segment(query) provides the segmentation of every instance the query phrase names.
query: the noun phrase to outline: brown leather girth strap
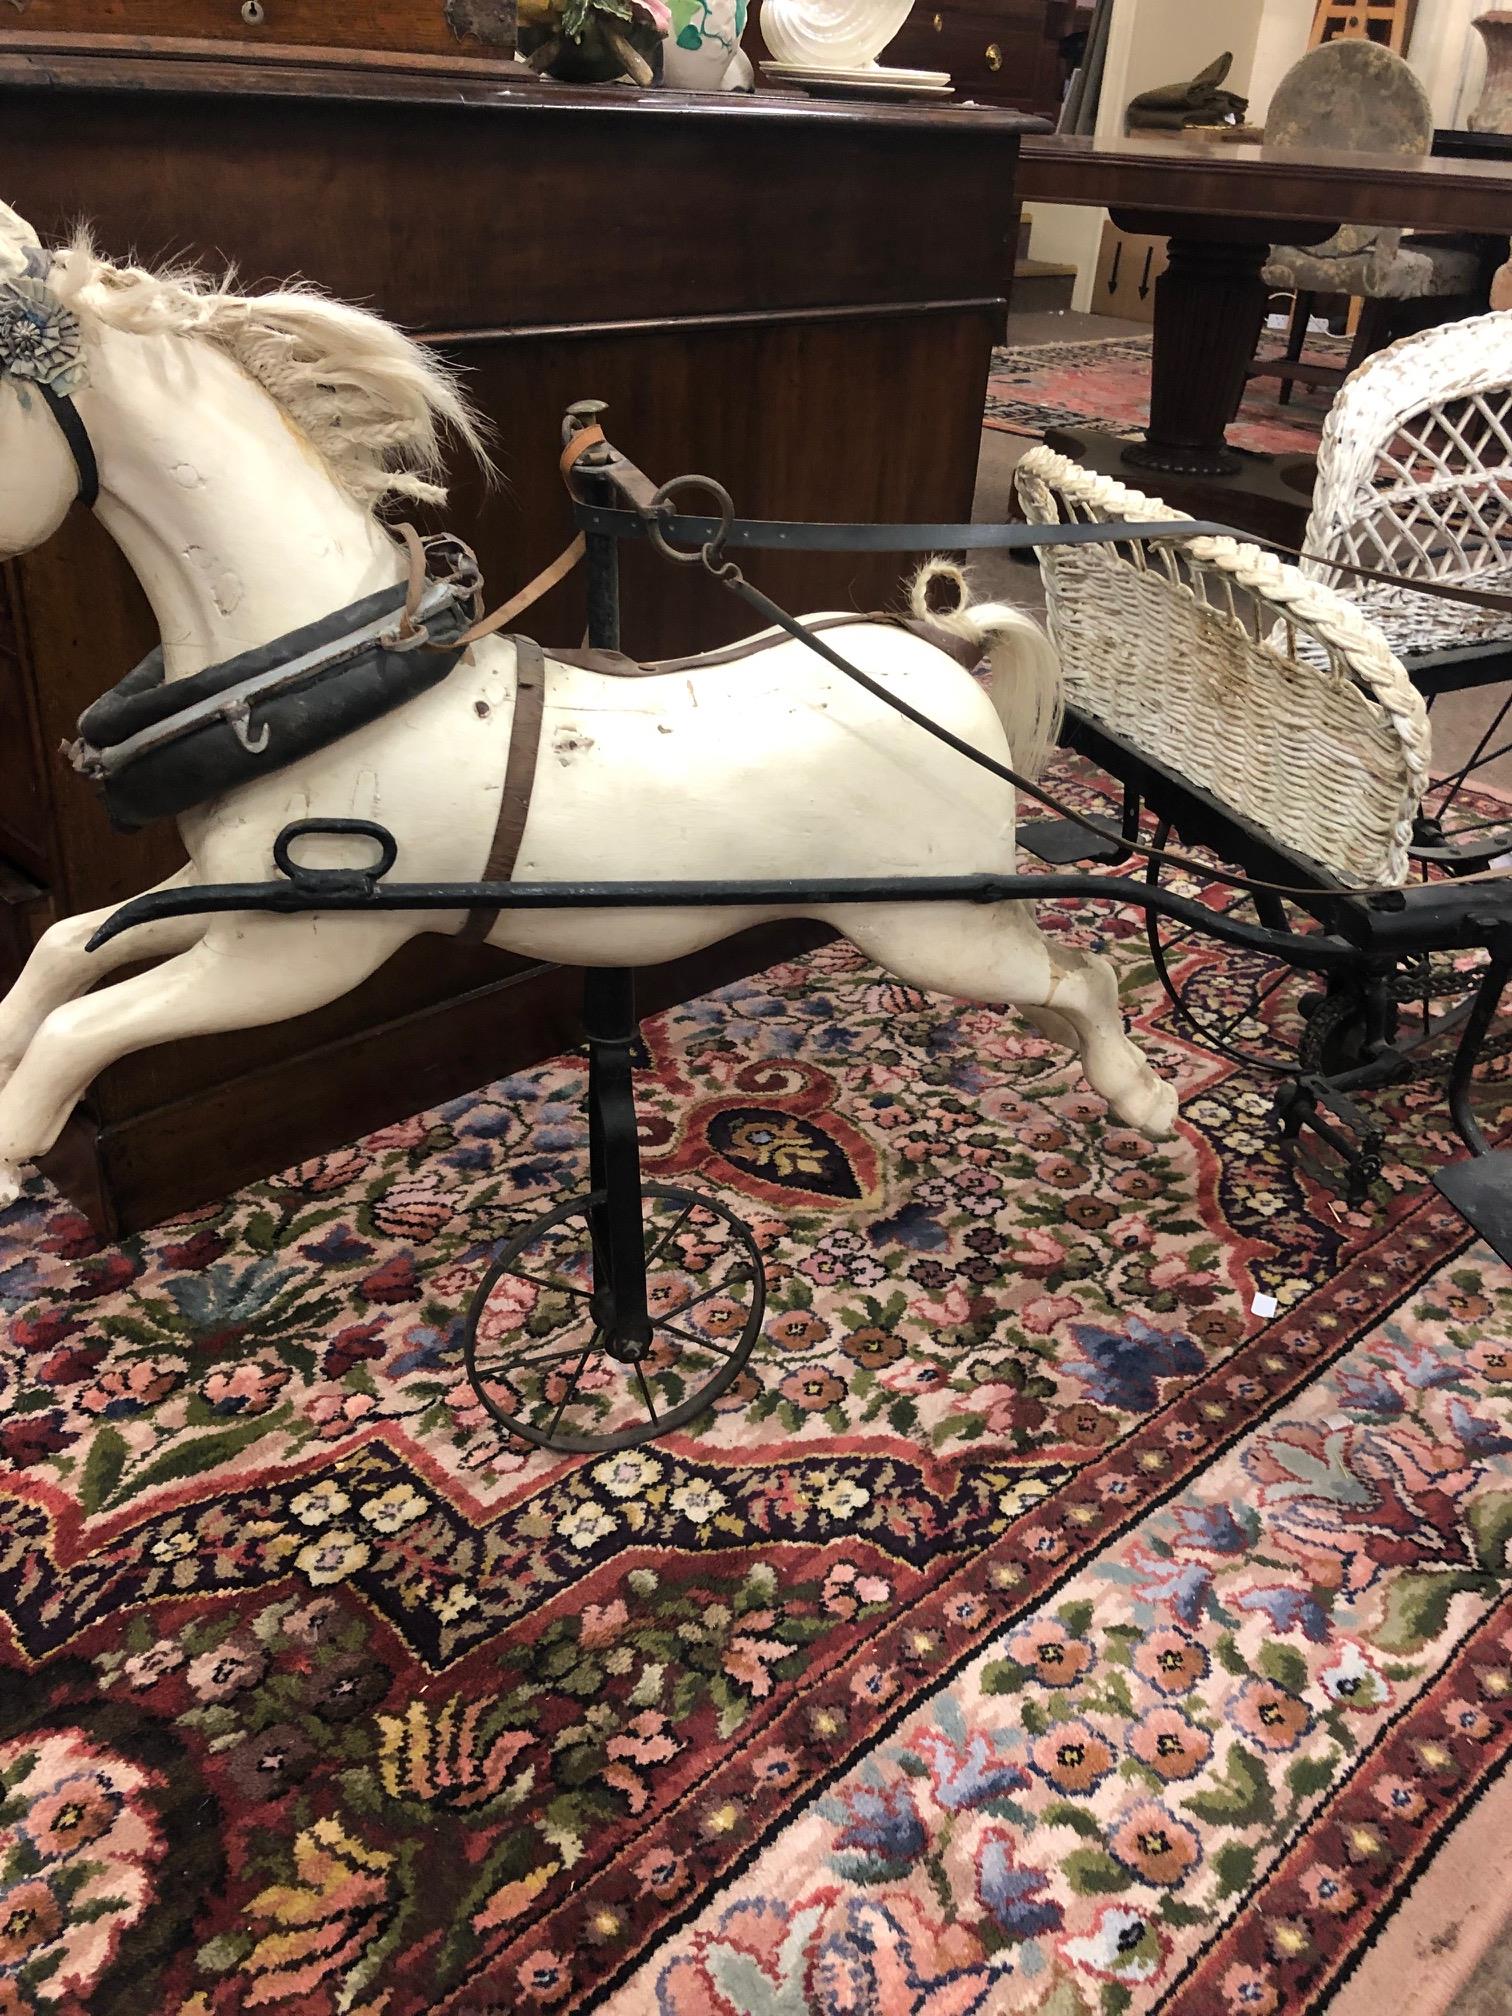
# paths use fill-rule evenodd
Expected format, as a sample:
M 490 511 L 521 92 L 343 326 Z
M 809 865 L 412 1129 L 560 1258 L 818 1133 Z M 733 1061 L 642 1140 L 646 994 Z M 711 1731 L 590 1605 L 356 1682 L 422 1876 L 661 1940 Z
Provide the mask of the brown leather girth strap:
M 484 881 L 501 882 L 511 879 L 526 828 L 538 758 L 544 706 L 545 672 L 544 653 L 534 640 L 518 635 L 511 638 L 516 653 L 516 695 L 503 785 L 494 835 L 482 877 Z M 477 944 L 487 939 L 499 917 L 497 905 L 473 908 L 457 936 L 463 943 Z

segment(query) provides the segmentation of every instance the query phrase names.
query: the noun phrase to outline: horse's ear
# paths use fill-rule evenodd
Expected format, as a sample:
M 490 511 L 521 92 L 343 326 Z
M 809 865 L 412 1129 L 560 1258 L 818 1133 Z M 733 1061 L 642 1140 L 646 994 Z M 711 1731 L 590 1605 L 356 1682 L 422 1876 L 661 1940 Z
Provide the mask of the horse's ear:
M 17 213 L 0 200 L 0 277 L 10 277 L 14 274 L 29 270 L 28 252 L 40 249 L 41 241 L 35 230 Z

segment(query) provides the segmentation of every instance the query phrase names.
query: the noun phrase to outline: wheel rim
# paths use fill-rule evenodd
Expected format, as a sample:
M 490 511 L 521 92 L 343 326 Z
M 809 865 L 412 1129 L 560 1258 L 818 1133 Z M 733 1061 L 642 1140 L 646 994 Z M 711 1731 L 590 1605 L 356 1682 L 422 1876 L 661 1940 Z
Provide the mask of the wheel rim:
M 595 1293 L 592 1214 L 606 1199 L 602 1190 L 573 1198 L 530 1222 L 502 1247 L 475 1290 L 463 1328 L 467 1374 L 483 1405 L 503 1427 L 539 1447 L 573 1454 L 621 1450 L 680 1428 L 710 1408 L 740 1375 L 758 1335 L 766 1301 L 761 1256 L 748 1227 L 716 1199 L 675 1186 L 643 1185 L 643 1227 L 652 1340 L 639 1350 L 614 1336 L 613 1313 Z
M 1188 1034 L 1206 1048 L 1247 1069 L 1278 1077 L 1295 1078 L 1303 1074 L 1302 1047 L 1310 1012 L 1304 1000 L 1318 988 L 1316 976 L 1260 953 L 1226 945 L 1223 964 L 1181 971 L 1189 951 L 1208 942 L 1199 927 L 1174 922 L 1151 910 L 1146 913 L 1146 935 L 1151 958 L 1175 1015 Z M 1214 912 L 1277 928 L 1277 917 L 1261 918 L 1252 893 L 1236 889 Z M 1315 921 L 1275 898 L 1281 924 L 1289 931 L 1316 930 Z M 1161 820 L 1153 844 L 1163 849 L 1171 834 L 1171 821 Z M 1162 863 L 1150 860 L 1145 879 L 1153 885 L 1161 881 Z

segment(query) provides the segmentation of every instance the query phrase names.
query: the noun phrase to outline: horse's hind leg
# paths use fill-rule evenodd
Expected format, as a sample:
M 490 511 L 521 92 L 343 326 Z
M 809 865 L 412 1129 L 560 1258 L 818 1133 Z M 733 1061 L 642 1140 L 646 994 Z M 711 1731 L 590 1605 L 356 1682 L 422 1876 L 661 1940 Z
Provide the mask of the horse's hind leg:
M 0 1002 L 0 1085 L 12 1074 L 32 1039 L 53 1010 L 81 994 L 120 967 L 185 951 L 203 936 L 210 920 L 204 915 L 158 919 L 126 932 L 91 955 L 86 949 L 90 936 L 120 907 L 114 904 L 58 920 L 40 936 L 17 979 Z M 155 888 L 174 889 L 195 880 L 195 870 L 187 865 Z
M 74 1105 L 90 1081 L 109 1064 L 138 1049 L 199 1035 L 256 1027 L 298 1016 L 338 998 L 360 984 L 414 932 L 416 920 L 395 914 L 385 918 L 212 918 L 200 941 L 154 969 L 59 1005 L 47 1016 L 0 1095 L 0 1206 L 13 1200 L 19 1187 L 18 1163 L 34 1161 L 52 1145 Z
M 1046 940 L 1027 905 L 982 906 L 943 904 L 835 911 L 830 919 L 858 948 L 910 984 L 921 989 L 1016 1006 L 1047 1036 L 1077 1050 L 1087 1079 L 1122 1122 L 1158 1139 L 1171 1134 L 1177 1110 L 1177 1092 L 1158 1076 L 1124 1031 L 1115 972 L 1105 958 Z

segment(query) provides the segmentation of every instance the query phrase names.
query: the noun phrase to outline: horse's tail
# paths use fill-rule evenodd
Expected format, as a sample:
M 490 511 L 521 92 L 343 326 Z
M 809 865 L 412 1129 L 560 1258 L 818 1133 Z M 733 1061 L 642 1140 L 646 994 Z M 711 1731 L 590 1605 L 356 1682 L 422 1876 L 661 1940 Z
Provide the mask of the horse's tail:
M 990 694 L 1006 735 L 1014 768 L 1030 779 L 1037 777 L 1058 735 L 1064 702 L 1059 657 L 1042 626 L 1020 609 L 1002 603 L 971 603 L 964 571 L 951 562 L 931 558 L 919 571 L 910 587 L 913 615 L 972 643 L 984 646 L 991 674 Z M 955 590 L 954 606 L 938 607 L 942 591 Z

